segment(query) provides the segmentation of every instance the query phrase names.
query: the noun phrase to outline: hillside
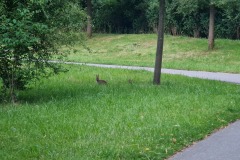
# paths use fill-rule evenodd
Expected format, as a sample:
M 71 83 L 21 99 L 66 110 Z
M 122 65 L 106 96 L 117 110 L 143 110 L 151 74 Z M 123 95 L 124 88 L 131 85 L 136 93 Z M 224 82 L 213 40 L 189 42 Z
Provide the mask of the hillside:
M 166 35 L 165 38 L 163 62 L 163 67 L 166 68 L 178 69 L 211 71 L 216 72 L 223 72 L 240 73 L 240 41 L 217 39 L 215 42 L 215 50 L 211 51 L 207 51 L 207 39 L 198 39 L 180 36 L 176 37 Z M 128 34 L 124 35 L 102 34 L 98 34 L 86 42 L 86 46 L 90 49 L 83 48 L 81 44 L 76 45 L 73 50 L 68 56 L 67 61 L 75 61 L 91 63 L 118 64 L 124 65 L 145 66 L 153 67 L 155 58 L 157 35 L 153 34 Z

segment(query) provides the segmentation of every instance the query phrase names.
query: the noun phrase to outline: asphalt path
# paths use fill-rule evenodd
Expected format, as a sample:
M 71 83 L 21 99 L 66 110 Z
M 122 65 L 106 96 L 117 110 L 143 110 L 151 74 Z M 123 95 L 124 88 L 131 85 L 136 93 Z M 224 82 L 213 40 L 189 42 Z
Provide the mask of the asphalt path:
M 180 152 L 168 159 L 171 160 L 240 160 L 240 121 L 238 121 L 221 130 L 213 134 L 207 138 L 186 149 L 181 152 Z
M 220 81 L 238 84 L 240 84 L 240 74 L 227 73 L 215 72 L 197 71 L 180 70 L 170 69 L 162 69 L 162 73 L 179 75 L 183 75 L 188 77 L 192 77 L 204 79 Z M 144 70 L 152 72 L 154 71 L 154 69 L 150 67 L 146 67 L 130 66 L 113 65 L 97 64 L 88 63 L 70 62 L 66 62 L 52 61 L 50 62 L 57 63 L 62 63 L 69 64 L 82 65 L 98 67 L 107 68 L 116 68 L 134 70 Z

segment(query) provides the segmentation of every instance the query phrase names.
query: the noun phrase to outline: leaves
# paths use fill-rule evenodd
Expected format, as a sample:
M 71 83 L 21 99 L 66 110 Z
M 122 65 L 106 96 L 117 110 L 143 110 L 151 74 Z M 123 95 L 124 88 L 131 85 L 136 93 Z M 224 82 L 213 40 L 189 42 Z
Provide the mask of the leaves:
M 48 65 L 46 60 L 50 59 L 55 50 L 53 42 L 48 38 L 48 35 L 51 35 L 51 30 L 44 24 L 32 21 L 32 14 L 29 10 L 25 9 L 18 9 L 14 18 L 4 15 L 0 17 L 2 24 L 0 27 L 0 67 L 1 65 L 0 77 L 3 81 L 4 95 L 9 98 L 13 101 L 16 101 L 15 90 L 20 89 L 24 89 L 28 83 L 42 75 L 48 75 L 47 71 L 48 69 L 48 73 L 52 68 L 52 71 L 56 71 L 57 66 Z
M 58 47 L 75 43 L 76 41 L 81 42 L 84 40 L 80 32 L 84 26 L 85 22 L 85 14 L 76 0 L 61 0 L 57 1 L 49 0 L 38 0 L 40 1 L 30 0 L 21 1 L 19 0 L 10 0 L 8 1 L 3 1 L 0 5 L 0 12 L 1 14 L 0 19 L 1 23 L 0 28 L 0 64 L 1 68 L 0 73 L 0 80 L 2 80 L 4 90 L 6 94 L 9 90 L 13 100 L 13 95 L 16 89 L 24 89 L 30 82 L 38 79 L 42 76 L 46 77 L 50 75 L 65 71 L 58 66 L 60 65 L 47 63 L 53 56 L 59 58 L 63 55 L 57 52 Z M 79 32 L 79 34 L 71 34 L 74 32 Z

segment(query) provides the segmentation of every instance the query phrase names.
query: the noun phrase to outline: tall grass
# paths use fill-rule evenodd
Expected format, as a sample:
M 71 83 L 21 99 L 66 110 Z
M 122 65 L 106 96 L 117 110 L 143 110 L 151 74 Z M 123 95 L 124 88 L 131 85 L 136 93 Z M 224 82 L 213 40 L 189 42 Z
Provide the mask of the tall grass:
M 144 71 L 140 71 L 118 70 L 79 66 L 71 66 L 68 73 L 59 75 L 32 85 L 32 89 L 19 93 L 20 103 L 13 106 L 8 104 L 1 104 L 0 111 L 0 159 L 100 159 L 163 159 L 195 141 L 200 140 L 216 129 L 226 125 L 230 122 L 234 121 L 240 117 L 240 86 L 236 85 L 213 81 L 209 81 L 172 75 L 163 75 L 162 86 L 156 86 L 152 85 L 152 74 Z M 108 85 L 96 85 L 95 78 L 96 73 L 100 75 L 100 78 L 108 81 Z M 132 83 L 127 82 L 131 79 Z
M 180 69 L 191 70 L 199 70 L 219 72 L 229 72 L 240 73 L 240 41 L 227 40 L 221 39 L 216 39 L 215 44 L 215 48 L 212 52 L 207 50 L 207 39 L 198 39 L 186 37 L 175 37 L 167 35 L 165 37 L 163 59 L 163 67 L 166 68 Z M 69 55 L 67 60 L 71 61 L 75 61 L 96 63 L 119 64 L 125 65 L 146 66 L 153 67 L 155 58 L 157 35 L 153 34 L 127 35 L 117 35 L 101 34 L 97 34 L 91 39 L 87 41 L 87 46 L 90 48 L 91 52 L 90 52 L 79 45 L 76 45 L 73 52 Z

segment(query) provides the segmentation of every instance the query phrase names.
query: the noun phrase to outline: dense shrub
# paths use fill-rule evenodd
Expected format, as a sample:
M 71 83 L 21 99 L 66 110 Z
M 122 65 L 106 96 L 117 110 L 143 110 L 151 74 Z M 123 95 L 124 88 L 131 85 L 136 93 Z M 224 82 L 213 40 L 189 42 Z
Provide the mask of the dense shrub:
M 68 45 L 80 40 L 83 40 L 81 34 L 76 34 L 76 32 L 80 33 L 84 25 L 85 16 L 83 11 L 72 2 L 63 0 L 54 2 L 52 1 L 37 1 L 27 0 L 23 1 L 17 0 L 1 0 L 0 11 L 2 14 L 0 17 L 0 74 L 1 100 L 12 101 L 16 101 L 16 90 L 22 90 L 26 88 L 30 82 L 37 80 L 41 77 L 47 77 L 65 70 L 58 65 L 48 62 L 53 58 L 60 58 L 64 55 L 58 51 L 58 47 L 64 45 Z

